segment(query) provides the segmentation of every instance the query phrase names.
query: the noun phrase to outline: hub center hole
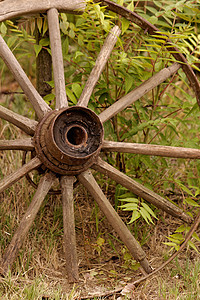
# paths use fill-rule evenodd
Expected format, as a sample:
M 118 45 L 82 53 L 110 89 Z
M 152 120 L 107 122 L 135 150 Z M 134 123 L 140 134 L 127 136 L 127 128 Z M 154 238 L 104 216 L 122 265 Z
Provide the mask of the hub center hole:
M 79 147 L 86 143 L 87 139 L 87 133 L 85 129 L 81 126 L 77 125 L 73 125 L 67 130 L 66 135 L 66 141 L 70 144 L 74 146 Z

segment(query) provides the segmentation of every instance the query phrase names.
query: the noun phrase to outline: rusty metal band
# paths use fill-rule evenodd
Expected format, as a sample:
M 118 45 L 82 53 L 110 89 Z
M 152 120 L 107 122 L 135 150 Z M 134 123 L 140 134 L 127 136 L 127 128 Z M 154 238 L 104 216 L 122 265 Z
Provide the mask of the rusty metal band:
M 37 184 L 32 180 L 30 175 L 29 174 L 28 172 L 25 176 L 27 180 L 35 190 L 36 189 L 38 188 L 38 184 Z M 50 195 L 57 195 L 61 194 L 61 190 L 59 188 L 58 190 L 50 189 L 48 193 Z M 22 161 L 22 165 L 26 164 L 26 161 L 27 151 L 24 151 L 23 154 Z M 39 172 L 38 172 L 39 174 L 41 173 Z
M 101 149 L 103 136 L 103 126 L 98 117 L 94 112 L 87 108 L 75 106 L 66 109 L 56 110 L 51 112 L 44 117 L 37 127 L 34 138 L 36 153 L 46 167 L 56 173 L 62 175 L 76 175 L 86 170 L 93 164 Z M 67 136 L 72 129 L 72 136 Z

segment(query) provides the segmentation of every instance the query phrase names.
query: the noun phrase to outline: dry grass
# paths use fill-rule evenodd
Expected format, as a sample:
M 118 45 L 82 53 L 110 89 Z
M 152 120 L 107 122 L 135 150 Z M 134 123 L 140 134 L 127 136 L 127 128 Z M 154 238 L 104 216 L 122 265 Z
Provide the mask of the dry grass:
M 74 286 L 67 283 L 63 245 L 62 211 L 61 200 L 59 196 L 47 196 L 43 205 L 25 241 L 15 262 L 11 273 L 0 281 L 0 291 L 1 299 L 78 299 L 83 295 L 89 295 L 93 293 L 103 293 L 107 290 L 126 285 L 126 283 L 133 281 L 141 276 L 140 270 L 134 271 L 134 265 L 127 252 L 93 201 L 82 187 L 77 187 L 74 192 L 77 242 L 80 276 L 80 283 Z M 134 291 L 134 299 L 199 299 L 195 291 L 190 289 L 195 287 L 199 292 L 199 279 L 200 263 L 195 252 L 188 249 L 180 259 L 180 264 L 176 263 L 172 264 L 155 277 L 145 282 Z M 9 189 L 2 194 L 0 200 L 1 222 L 0 240 L 1 254 L 3 254 L 10 241 L 12 236 L 29 204 L 34 192 L 24 177 Z M 169 216 L 163 215 L 164 223 L 160 220 L 154 225 L 148 226 L 141 222 L 138 229 L 131 228 L 140 241 L 145 240 L 143 247 L 153 267 L 159 266 L 167 257 L 167 248 L 162 244 L 166 240 L 165 236 L 171 234 L 182 223 Z M 1 154 L 1 164 L 2 176 L 8 174 L 21 165 L 21 152 L 6 151 Z M 195 269 L 198 269 L 196 276 L 191 276 Z M 117 299 L 120 295 L 114 295 L 109 299 Z M 122 216 L 126 222 L 126 216 L 123 212 Z M 183 276 L 187 270 L 188 278 Z M 103 242 L 99 245 L 98 238 Z M 186 268 L 189 263 L 191 268 Z M 115 188 L 111 184 L 111 190 Z M 122 299 L 126 299 L 121 294 Z
M 63 250 L 63 239 L 62 208 L 60 196 L 47 196 L 25 241 L 9 275 L 5 278 L 0 278 L 0 299 L 78 299 L 84 295 L 89 295 L 93 293 L 103 293 L 107 290 L 122 286 L 143 276 L 140 270 L 135 270 L 136 265 L 94 202 L 88 194 L 82 187 L 78 186 L 74 191 L 77 246 L 79 263 L 80 281 L 77 285 L 68 285 Z M 187 248 L 182 254 L 178 262 L 174 262 L 156 276 L 136 288 L 131 299 L 198 299 L 200 292 L 199 283 L 200 263 L 197 252 Z M 34 189 L 28 184 L 27 179 L 23 178 L 0 196 L 0 212 L 1 216 L 0 229 L 0 260 L 34 194 Z M 166 239 L 182 222 L 166 215 L 162 214 L 161 218 L 153 225 L 146 225 L 143 221 L 139 222 L 136 228 L 133 224 L 130 228 L 137 239 L 141 242 L 149 260 L 154 268 L 158 267 L 169 256 L 168 249 L 163 243 Z M 2 151 L 0 155 L 0 176 L 3 177 L 20 167 L 22 162 L 22 153 L 18 151 Z M 0 139 L 12 139 L 21 137 L 22 133 L 13 126 L 0 120 Z M 104 182 L 102 186 L 110 201 L 114 204 L 115 185 L 109 180 Z M 128 296 L 118 295 L 112 295 L 109 299 L 128 299 Z M 127 213 L 119 212 L 126 223 Z M 200 246 L 197 242 L 198 251 Z

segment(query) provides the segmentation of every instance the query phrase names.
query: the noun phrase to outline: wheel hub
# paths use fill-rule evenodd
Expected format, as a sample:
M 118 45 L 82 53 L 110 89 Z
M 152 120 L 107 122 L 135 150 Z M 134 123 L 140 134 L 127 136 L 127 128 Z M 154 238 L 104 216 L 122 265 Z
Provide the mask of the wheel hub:
M 77 106 L 53 111 L 44 117 L 37 127 L 35 134 L 35 147 L 38 156 L 46 167 L 56 173 L 64 175 L 73 175 L 78 174 L 90 167 L 99 153 L 102 145 L 103 133 L 103 127 L 98 117 L 94 112 L 87 108 Z

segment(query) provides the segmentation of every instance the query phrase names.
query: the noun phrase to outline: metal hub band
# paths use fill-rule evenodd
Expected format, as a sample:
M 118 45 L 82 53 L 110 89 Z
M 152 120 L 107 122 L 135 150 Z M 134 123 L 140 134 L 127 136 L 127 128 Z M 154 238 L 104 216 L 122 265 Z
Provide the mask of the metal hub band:
M 99 153 L 102 145 L 103 135 L 103 127 L 98 117 L 94 112 L 87 108 L 77 106 L 53 111 L 42 119 L 37 128 L 35 135 L 35 143 L 36 151 L 38 156 L 46 167 L 56 173 L 64 175 L 73 175 L 78 174 L 90 167 Z

